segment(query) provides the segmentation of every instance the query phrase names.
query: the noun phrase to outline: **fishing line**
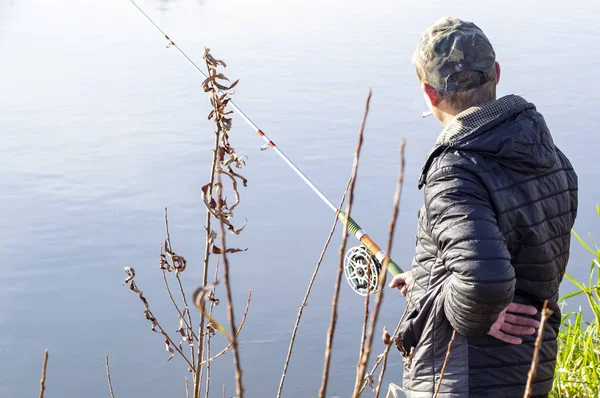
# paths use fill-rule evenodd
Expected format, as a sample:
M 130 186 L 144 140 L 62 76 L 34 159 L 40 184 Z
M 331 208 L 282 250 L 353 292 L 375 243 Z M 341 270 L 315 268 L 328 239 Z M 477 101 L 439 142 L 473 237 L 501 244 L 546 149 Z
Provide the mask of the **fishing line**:
M 344 268 L 346 279 L 354 291 L 362 295 L 376 292 L 378 285 L 378 276 L 383 264 L 393 276 L 403 272 L 401 268 L 389 257 L 351 217 L 347 217 L 346 213 L 340 210 L 338 214 L 338 219 L 347 225 L 348 230 L 363 245 L 348 250 L 344 260 Z M 228 105 L 261 136 L 266 143 L 260 150 L 272 148 L 290 167 L 334 212 L 338 211 L 335 205 L 324 195 L 276 145 L 231 99 Z M 156 29 L 162 33 L 168 42 L 167 47 L 174 47 L 206 80 L 208 76 L 190 59 L 148 15 L 138 6 L 134 0 L 129 0 L 146 18 Z

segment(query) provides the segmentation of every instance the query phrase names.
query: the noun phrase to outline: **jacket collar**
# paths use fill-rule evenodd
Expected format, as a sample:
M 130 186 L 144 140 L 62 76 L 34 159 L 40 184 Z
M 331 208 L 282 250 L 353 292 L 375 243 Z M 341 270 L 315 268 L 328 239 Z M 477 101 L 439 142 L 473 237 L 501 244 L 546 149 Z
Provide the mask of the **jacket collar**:
M 508 95 L 498 99 L 489 101 L 476 106 L 471 107 L 456 115 L 444 128 L 438 138 L 436 144 L 443 144 L 455 141 L 463 136 L 496 119 L 503 114 L 511 110 L 527 104 L 527 101 L 521 97 L 514 95 Z
M 513 95 L 509 95 L 493 100 L 469 108 L 456 115 L 444 128 L 438 137 L 435 144 L 428 153 L 418 181 L 418 189 L 425 185 L 427 172 L 436 157 L 455 145 L 457 141 L 468 138 L 477 132 L 485 131 L 489 125 L 495 125 L 498 120 L 515 111 L 516 109 L 521 110 L 531 106 L 526 100 L 519 96 Z

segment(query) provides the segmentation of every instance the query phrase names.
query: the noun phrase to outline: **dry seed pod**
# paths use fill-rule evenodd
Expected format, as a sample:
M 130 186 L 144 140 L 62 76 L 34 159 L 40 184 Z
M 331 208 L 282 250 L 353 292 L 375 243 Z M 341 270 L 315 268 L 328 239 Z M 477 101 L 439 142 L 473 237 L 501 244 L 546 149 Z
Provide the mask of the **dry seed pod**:
M 384 325 L 383 329 L 382 338 L 383 342 L 385 345 L 389 345 L 391 341 L 391 337 Z

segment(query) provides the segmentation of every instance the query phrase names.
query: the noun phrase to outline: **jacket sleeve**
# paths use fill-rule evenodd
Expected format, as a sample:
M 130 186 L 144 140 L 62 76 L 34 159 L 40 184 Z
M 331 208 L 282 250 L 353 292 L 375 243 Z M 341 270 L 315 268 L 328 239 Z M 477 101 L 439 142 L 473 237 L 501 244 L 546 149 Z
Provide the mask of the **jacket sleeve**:
M 482 335 L 488 332 L 500 313 L 513 299 L 515 284 L 515 274 L 504 238 L 498 226 L 495 212 L 492 208 L 487 190 L 477 176 L 463 168 L 456 166 L 440 168 L 432 173 L 424 189 L 425 203 L 429 225 L 428 229 L 438 249 L 438 256 L 451 274 L 444 289 L 444 310 L 447 318 L 454 329 L 463 335 Z

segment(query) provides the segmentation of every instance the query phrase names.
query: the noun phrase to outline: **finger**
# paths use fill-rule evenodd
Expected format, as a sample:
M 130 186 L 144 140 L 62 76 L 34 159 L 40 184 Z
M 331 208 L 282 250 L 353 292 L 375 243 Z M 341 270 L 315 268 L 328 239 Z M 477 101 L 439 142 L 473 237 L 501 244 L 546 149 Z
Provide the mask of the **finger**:
M 519 326 L 508 323 L 505 323 L 500 327 L 501 331 L 515 335 L 531 335 L 535 333 L 535 329 L 532 327 L 523 326 Z
M 397 275 L 397 276 L 393 278 L 389 285 L 390 288 L 395 288 L 401 286 L 405 284 L 405 277 L 402 275 Z
M 535 307 L 527 305 L 512 302 L 512 303 L 509 304 L 507 308 L 507 312 L 518 313 L 533 315 L 537 314 L 537 310 Z
M 506 321 L 514 325 L 525 326 L 534 327 L 532 328 L 537 328 L 540 326 L 540 322 L 534 319 L 518 316 L 507 313 L 506 315 L 505 313 L 505 321 Z
M 508 335 L 504 333 L 499 330 L 494 330 L 487 333 L 491 336 L 504 342 L 517 345 L 522 343 L 522 340 L 519 338 L 514 336 Z
M 404 296 L 406 296 L 406 295 L 408 291 L 408 285 L 406 284 L 400 289 L 400 293 Z

